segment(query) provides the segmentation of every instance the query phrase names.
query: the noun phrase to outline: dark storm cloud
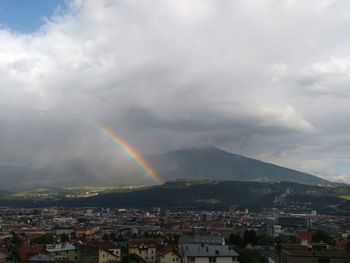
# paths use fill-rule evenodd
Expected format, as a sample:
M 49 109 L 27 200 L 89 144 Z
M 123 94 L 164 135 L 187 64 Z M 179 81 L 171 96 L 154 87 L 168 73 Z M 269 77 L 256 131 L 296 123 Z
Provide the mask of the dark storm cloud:
M 138 168 L 96 130 L 91 121 L 97 121 L 112 128 L 144 153 L 156 153 L 176 148 L 207 145 L 215 145 L 233 151 L 307 171 L 316 171 L 331 176 L 328 167 L 340 158 L 347 163 L 350 150 L 343 144 L 350 136 L 342 118 L 333 118 L 349 114 L 348 102 L 350 69 L 349 18 L 347 1 L 315 0 L 304 2 L 290 0 L 242 1 L 181 0 L 177 1 L 77 1 L 71 1 L 71 7 L 65 15 L 52 17 L 38 32 L 28 35 L 15 34 L 5 29 L 0 30 L 0 164 L 8 165 L 29 164 L 36 169 L 51 170 L 53 177 L 74 174 L 99 175 L 101 180 L 115 176 L 121 182 L 149 182 Z

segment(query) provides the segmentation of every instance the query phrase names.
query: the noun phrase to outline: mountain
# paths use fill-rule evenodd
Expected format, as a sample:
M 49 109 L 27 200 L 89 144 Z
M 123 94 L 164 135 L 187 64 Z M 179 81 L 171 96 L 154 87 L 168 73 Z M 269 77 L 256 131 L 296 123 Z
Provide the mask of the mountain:
M 228 209 L 229 207 L 246 208 L 255 211 L 273 208 L 294 213 L 302 211 L 308 212 L 315 209 L 321 213 L 339 215 L 350 215 L 350 186 L 340 186 L 328 187 L 309 185 L 305 185 L 287 182 L 273 183 L 246 182 L 228 181 L 208 181 L 210 180 L 194 181 L 179 180 L 166 183 L 162 185 L 151 186 L 138 189 L 120 190 L 103 192 L 96 196 L 81 198 L 69 198 L 63 191 L 59 191 L 50 198 L 33 197 L 23 196 L 22 198 L 17 195 L 0 196 L 0 206 L 27 207 L 46 207 L 51 206 L 74 207 L 99 207 L 122 208 L 143 208 L 160 207 L 176 209 L 215 210 Z M 55 191 L 52 188 L 50 192 Z
M 286 181 L 314 185 L 329 185 L 330 182 L 312 175 L 285 168 L 227 152 L 217 148 L 206 148 L 186 149 L 167 153 L 155 156 L 150 156 L 146 158 L 156 169 L 164 181 L 168 181 L 180 178 L 191 180 L 200 180 L 204 179 L 217 180 L 251 181 L 260 182 L 275 182 Z M 153 183 L 153 179 L 143 175 L 143 171 L 137 167 L 131 171 L 121 166 L 112 166 L 109 162 L 96 163 L 80 159 L 73 159 L 65 162 L 53 162 L 46 166 L 37 166 L 33 164 L 26 164 L 17 166 L 5 165 L 0 166 L 0 179 L 2 183 L 0 186 L 0 191 L 11 190 L 11 191 L 32 190 L 43 187 L 62 187 L 105 186 L 148 185 Z M 126 159 L 125 162 L 131 161 L 127 165 L 136 166 L 134 162 Z
M 181 178 L 189 180 L 199 180 L 203 179 L 218 180 L 253 181 L 258 182 L 273 182 L 288 181 L 302 184 L 319 185 L 327 185 L 331 183 L 316 176 L 287 168 L 231 153 L 225 151 L 214 147 L 208 148 L 197 148 L 174 151 L 155 156 L 151 156 L 147 158 L 155 167 L 163 179 L 167 181 Z

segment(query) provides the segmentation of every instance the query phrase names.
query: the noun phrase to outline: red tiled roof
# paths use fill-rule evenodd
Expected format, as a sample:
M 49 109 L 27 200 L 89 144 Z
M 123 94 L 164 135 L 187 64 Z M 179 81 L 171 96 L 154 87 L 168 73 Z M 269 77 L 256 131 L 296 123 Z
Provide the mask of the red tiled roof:
M 29 256 L 32 255 L 39 253 L 45 250 L 45 246 L 43 245 L 33 245 L 31 246 L 23 246 L 19 248 L 19 253 L 21 258 L 21 262 L 26 262 Z
M 170 252 L 172 252 L 176 253 L 176 251 L 175 251 L 173 246 L 172 245 L 168 245 L 164 247 L 164 248 L 160 253 L 161 257 L 162 256 Z
M 129 240 L 128 244 L 129 248 L 132 247 L 138 247 L 142 245 L 153 246 L 159 246 L 161 242 L 160 241 L 159 239 L 137 239 L 133 240 Z

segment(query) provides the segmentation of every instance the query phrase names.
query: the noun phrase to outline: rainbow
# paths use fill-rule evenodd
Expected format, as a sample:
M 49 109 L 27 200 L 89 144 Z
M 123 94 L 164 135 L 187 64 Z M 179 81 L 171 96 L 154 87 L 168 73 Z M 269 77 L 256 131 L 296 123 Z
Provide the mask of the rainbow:
M 152 165 L 147 162 L 142 156 L 137 149 L 136 149 L 120 136 L 114 132 L 114 131 L 107 127 L 103 125 L 96 122 L 93 122 L 94 126 L 104 135 L 109 139 L 116 145 L 119 147 L 133 160 L 144 170 L 145 174 L 151 177 L 155 180 L 160 184 L 163 183 L 163 180 L 152 166 Z

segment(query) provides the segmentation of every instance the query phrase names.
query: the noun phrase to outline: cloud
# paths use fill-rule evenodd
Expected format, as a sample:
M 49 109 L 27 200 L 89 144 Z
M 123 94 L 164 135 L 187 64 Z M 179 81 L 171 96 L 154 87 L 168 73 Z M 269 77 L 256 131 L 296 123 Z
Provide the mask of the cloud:
M 348 51 L 348 3 L 344 1 L 310 1 L 306 2 L 269 0 L 265 1 L 199 1 L 195 0 L 163 1 L 70 1 L 68 9 L 49 18 L 40 30 L 32 34 L 19 34 L 6 29 L 0 30 L 0 155 L 0 163 L 30 163 L 36 167 L 47 167 L 59 174 L 95 174 L 103 168 L 108 176 L 132 171 L 133 177 L 143 179 L 142 173 L 130 163 L 124 166 L 125 161 L 117 150 L 110 147 L 89 123 L 88 119 L 94 119 L 116 130 L 143 153 L 156 153 L 177 148 L 213 144 L 232 151 L 306 170 L 318 171 L 316 163 L 335 158 L 346 133 L 343 121 L 333 115 L 348 115 L 347 88 L 349 74 Z M 70 167 L 73 159 L 87 169 L 64 169 L 59 167 Z M 320 154 L 321 147 L 329 151 Z M 316 153 L 318 162 L 311 158 Z

